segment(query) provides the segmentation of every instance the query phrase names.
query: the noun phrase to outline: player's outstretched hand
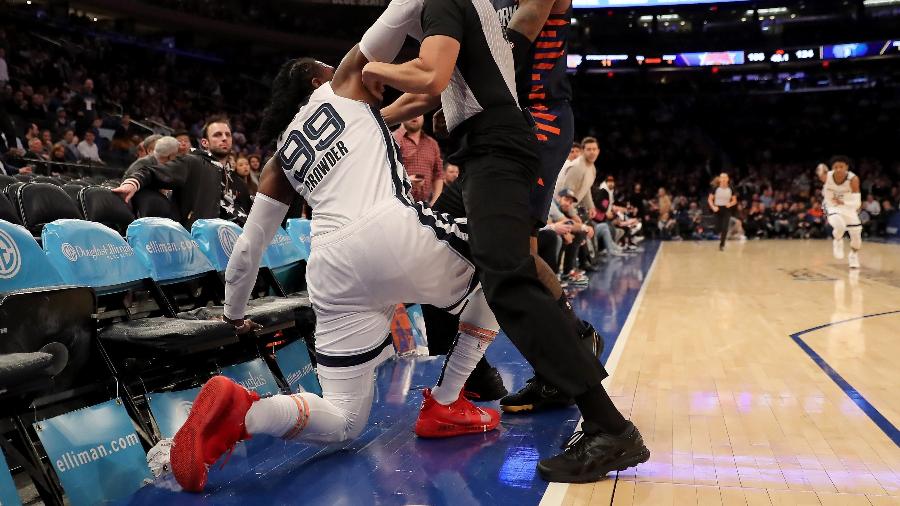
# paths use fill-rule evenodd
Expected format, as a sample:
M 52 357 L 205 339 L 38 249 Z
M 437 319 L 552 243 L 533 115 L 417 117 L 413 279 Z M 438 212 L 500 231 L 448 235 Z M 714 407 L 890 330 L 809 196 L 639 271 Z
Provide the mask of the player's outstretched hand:
M 828 170 L 828 166 L 823 163 L 819 163 L 816 168 L 816 172 L 817 176 L 822 177 L 826 174 Z

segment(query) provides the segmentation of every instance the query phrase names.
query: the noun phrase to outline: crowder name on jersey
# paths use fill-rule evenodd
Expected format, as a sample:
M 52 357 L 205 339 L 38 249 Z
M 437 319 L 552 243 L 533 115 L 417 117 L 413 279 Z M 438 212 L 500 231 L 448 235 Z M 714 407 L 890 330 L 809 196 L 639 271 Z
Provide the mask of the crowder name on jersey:
M 311 192 L 331 170 L 343 156 L 348 154 L 349 150 L 343 141 L 337 141 L 330 149 L 322 154 L 322 160 L 308 172 L 304 180 L 302 181 L 307 191 Z M 293 176 L 297 177 L 296 171 Z

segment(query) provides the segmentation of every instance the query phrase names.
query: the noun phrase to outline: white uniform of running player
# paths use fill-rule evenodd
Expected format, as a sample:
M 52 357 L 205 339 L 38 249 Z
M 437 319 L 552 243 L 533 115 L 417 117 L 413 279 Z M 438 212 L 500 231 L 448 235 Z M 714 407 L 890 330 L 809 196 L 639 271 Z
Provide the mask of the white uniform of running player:
M 850 261 L 851 267 L 859 268 L 858 259 L 855 252 L 861 248 L 862 238 L 861 222 L 859 216 L 860 194 L 852 190 L 851 181 L 857 177 L 852 171 L 848 171 L 846 177 L 842 183 L 838 184 L 835 179 L 833 170 L 829 170 L 826 175 L 823 190 L 824 207 L 826 212 L 828 221 L 833 230 L 834 246 L 834 257 L 843 259 L 843 239 L 845 231 L 849 233 L 852 251 Z

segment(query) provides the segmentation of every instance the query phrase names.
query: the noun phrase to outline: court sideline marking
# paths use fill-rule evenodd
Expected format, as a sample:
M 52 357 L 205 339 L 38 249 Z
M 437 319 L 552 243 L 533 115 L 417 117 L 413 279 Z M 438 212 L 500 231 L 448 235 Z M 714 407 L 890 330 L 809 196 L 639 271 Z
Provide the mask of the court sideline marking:
M 628 317 L 615 341 L 605 368 L 610 376 L 606 380 L 612 378 L 623 353 L 624 348 L 628 340 L 644 298 L 645 294 L 662 253 L 665 242 L 660 242 L 654 257 L 630 310 Z M 569 483 L 550 482 L 539 506 L 554 506 L 561 505 L 568 491 Z M 582 418 L 576 427 L 576 431 L 580 429 Z M 614 477 L 608 478 L 618 481 L 618 472 Z
M 900 430 L 895 426 L 881 413 L 857 390 L 851 385 L 800 337 L 801 336 L 836 325 L 868 318 L 891 315 L 900 314 L 900 310 L 865 315 L 835 322 L 828 323 L 814 327 L 795 333 L 790 336 L 797 344 L 837 385 L 896 445 L 900 448 Z

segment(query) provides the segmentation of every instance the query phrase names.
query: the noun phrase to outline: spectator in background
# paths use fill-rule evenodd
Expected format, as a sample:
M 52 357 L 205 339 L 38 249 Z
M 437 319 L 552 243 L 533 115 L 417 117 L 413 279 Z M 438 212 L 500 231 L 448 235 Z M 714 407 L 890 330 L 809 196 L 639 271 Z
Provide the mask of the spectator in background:
M 164 137 L 158 134 L 154 134 L 147 137 L 139 143 L 138 148 L 139 158 L 133 162 L 125 172 L 126 177 L 135 172 L 142 167 L 165 163 L 173 158 L 169 151 L 170 141 L 166 141 L 167 145 L 162 148 L 162 153 L 163 161 L 155 149 L 157 144 Z M 172 137 L 167 138 L 172 140 Z
M 424 133 L 422 129 L 425 120 L 421 115 L 411 120 L 406 121 L 393 133 L 394 137 L 399 146 L 403 164 L 412 183 L 412 195 L 414 200 L 426 203 L 430 205 L 435 201 L 442 191 L 444 182 L 440 149 L 436 140 Z
M 250 176 L 255 185 L 258 187 L 262 169 L 261 157 L 257 154 L 253 154 L 248 157 L 249 166 L 250 170 Z M 255 195 L 255 190 L 253 192 Z
M 63 107 L 58 107 L 56 111 L 56 116 L 50 126 L 51 130 L 55 132 L 55 134 L 58 138 L 62 137 L 67 129 L 71 128 L 71 123 L 68 119 L 67 110 Z
M 5 85 L 10 79 L 10 77 L 8 69 L 8 65 L 6 61 L 6 52 L 4 47 L 0 47 L 0 85 Z
M 178 154 L 183 155 L 189 153 L 192 147 L 190 135 L 187 131 L 179 131 L 174 134 L 174 137 L 179 141 L 179 147 Z
M 31 98 L 31 103 L 28 112 L 27 119 L 42 128 L 50 127 L 51 119 L 51 114 L 49 108 L 45 102 L 44 94 L 39 93 L 34 93 Z
M 446 163 L 444 171 L 444 179 L 445 185 L 451 184 L 458 179 L 460 172 L 459 167 L 451 163 Z
M 23 155 L 27 147 L 24 139 L 21 135 L 21 125 L 13 115 L 7 113 L 5 107 L 0 107 L 0 156 L 4 157 L 7 163 L 19 158 Z
M 863 209 L 868 215 L 869 220 L 865 224 L 865 229 L 868 235 L 875 235 L 879 227 L 880 215 L 882 211 L 881 206 L 873 193 L 868 193 L 866 200 L 863 204 Z
M 248 157 L 240 156 L 236 158 L 235 169 L 236 176 L 242 180 L 247 187 L 250 196 L 253 197 L 257 194 L 258 184 L 254 182 L 251 176 L 252 173 L 250 163 Z
M 897 212 L 896 208 L 891 204 L 890 200 L 885 199 L 881 205 L 881 212 L 876 223 L 877 223 L 876 234 L 879 235 L 887 235 L 887 228 L 893 217 Z
M 88 78 L 83 83 L 81 92 L 77 98 L 77 115 L 80 123 L 90 125 L 97 116 L 96 105 L 97 107 L 97 98 L 94 92 L 94 83 L 92 79 Z
M 77 144 L 77 149 L 80 159 L 100 163 L 104 162 L 100 159 L 98 146 L 95 142 L 95 135 L 93 131 L 87 130 L 84 135 L 84 140 Z
M 69 163 L 70 161 L 67 157 L 67 151 L 65 146 L 62 142 L 58 142 L 52 146 L 50 161 L 58 163 Z
M 53 146 L 53 138 L 52 134 L 50 130 L 43 130 L 40 137 L 43 145 L 43 150 L 45 155 L 49 156 L 51 147 Z
M 575 141 L 566 160 L 570 162 L 575 160 L 582 155 L 582 143 Z
M 825 230 L 826 218 L 824 210 L 820 201 L 814 200 L 813 204 L 809 211 L 806 214 L 806 221 L 809 225 L 809 237 L 816 238 L 821 238 L 825 236 Z
M 156 142 L 164 136 L 157 134 L 152 135 L 148 136 L 137 144 L 136 152 L 138 157 L 138 159 L 143 158 L 153 153 Z
M 575 196 L 579 208 L 583 209 L 588 216 L 593 216 L 595 207 L 591 193 L 596 177 L 595 163 L 600 153 L 598 141 L 592 137 L 587 137 L 582 142 L 582 152 L 581 156 L 572 161 L 570 166 L 564 169 L 557 180 L 555 191 L 558 195 L 564 189 L 571 190 Z
M 197 219 L 208 218 L 222 218 L 243 225 L 248 215 L 251 203 L 249 192 L 246 186 L 226 164 L 232 145 L 231 127 L 226 118 L 213 118 L 201 129 L 201 149 L 175 158 L 167 163 L 140 167 L 130 174 L 119 187 L 112 190 L 129 202 L 136 192 L 142 188 L 172 190 L 171 198 L 178 211 L 179 220 L 188 230 Z
M 596 209 L 592 216 L 592 220 L 594 227 L 595 235 L 602 244 L 607 255 L 616 256 L 620 256 L 624 255 L 622 248 L 617 245 L 614 223 L 615 213 L 613 208 L 613 204 L 615 181 L 612 176 L 608 176 L 604 182 L 598 187 L 593 190 Z
M 73 129 L 67 129 L 63 134 L 61 143 L 62 142 L 66 148 L 67 154 L 67 159 L 74 162 L 79 160 L 80 156 L 79 157 L 78 145 L 79 141 L 75 134 Z
M 49 165 L 39 162 L 49 160 L 49 156 L 44 153 L 43 143 L 39 137 L 32 137 L 28 144 L 29 149 L 25 153 L 23 158 L 28 165 L 31 166 L 34 174 L 45 175 L 50 175 Z
M 566 283 L 578 285 L 588 285 L 588 277 L 576 270 L 576 263 L 578 259 L 578 250 L 588 236 L 593 236 L 593 230 L 590 226 L 584 225 L 578 216 L 575 207 L 577 203 L 577 198 L 572 190 L 564 188 L 559 192 L 549 211 L 548 223 L 555 226 L 566 225 L 570 227 L 569 232 L 563 235 L 562 281 Z M 559 262 L 549 264 L 556 267 Z

